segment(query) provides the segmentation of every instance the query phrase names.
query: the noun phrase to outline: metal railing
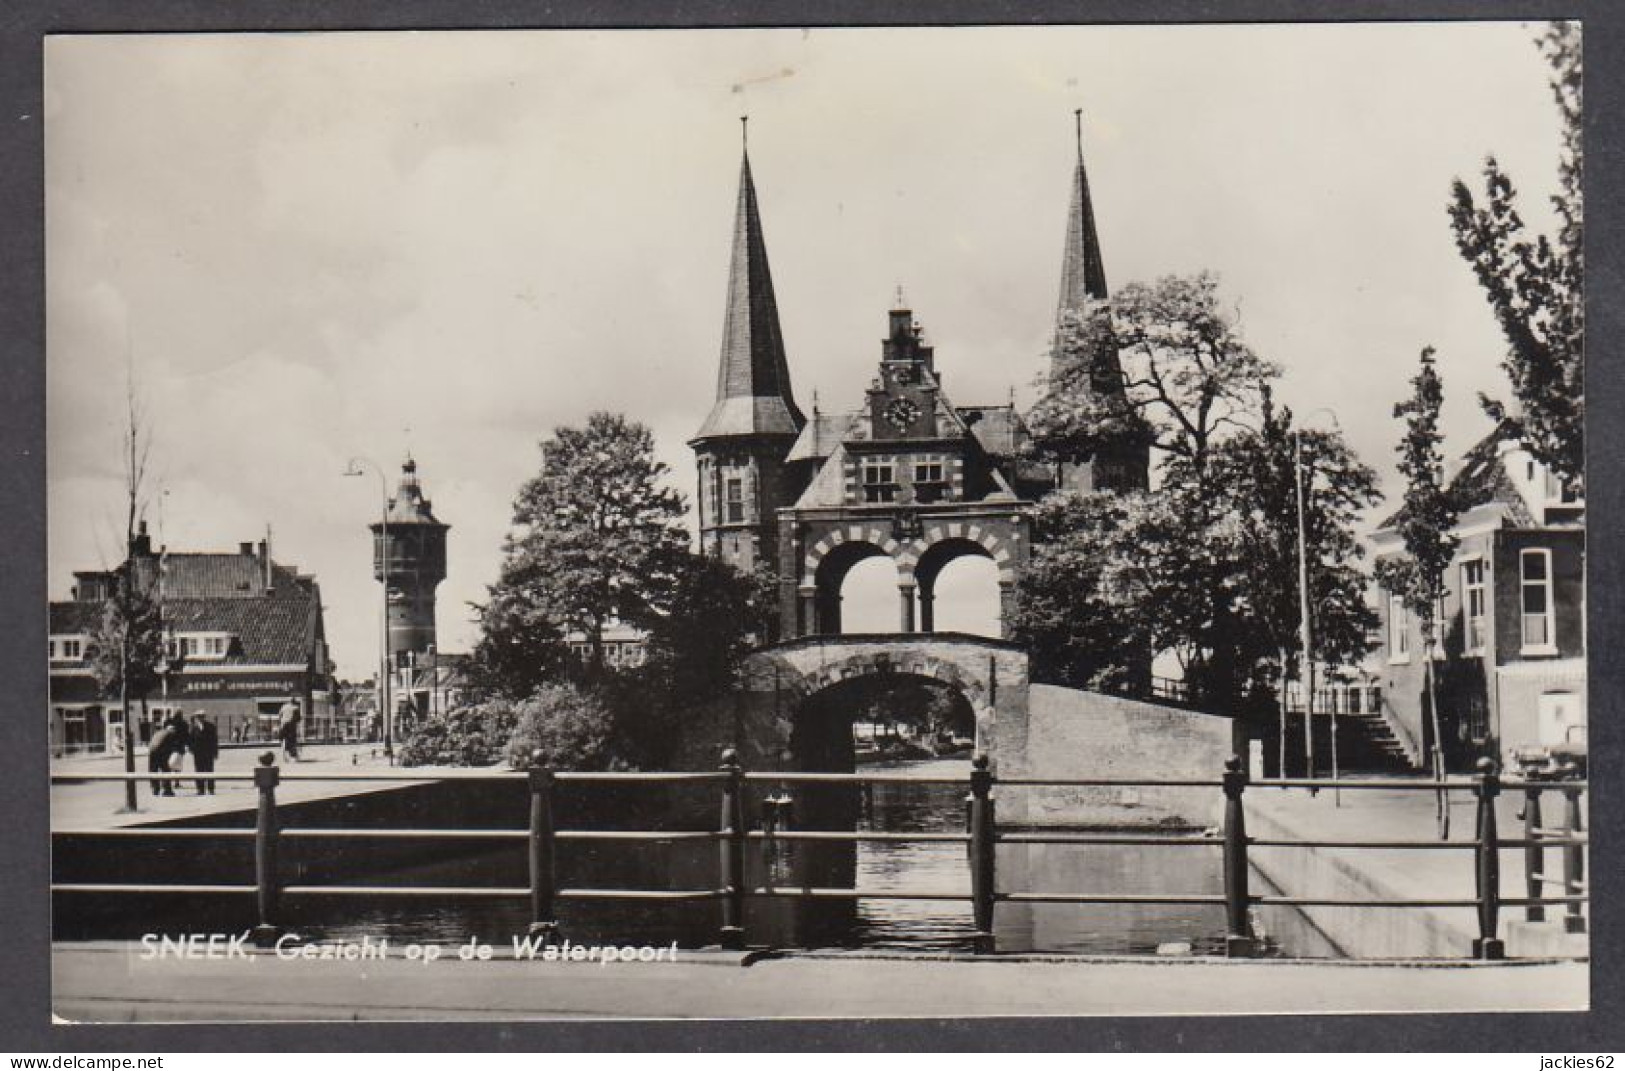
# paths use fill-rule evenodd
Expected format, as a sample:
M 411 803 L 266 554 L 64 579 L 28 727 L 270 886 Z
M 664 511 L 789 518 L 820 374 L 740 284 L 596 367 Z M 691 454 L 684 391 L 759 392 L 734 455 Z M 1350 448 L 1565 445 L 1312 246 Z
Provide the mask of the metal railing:
M 179 894 L 253 894 L 257 908 L 256 941 L 275 942 L 282 898 L 300 896 L 529 899 L 529 936 L 556 940 L 559 901 L 719 901 L 718 944 L 727 949 L 744 949 L 750 898 L 937 900 L 969 900 L 973 919 L 972 947 L 979 953 L 995 952 L 994 913 L 997 903 L 1048 903 L 1082 905 L 1223 905 L 1227 956 L 1250 956 L 1258 950 L 1249 912 L 1255 906 L 1476 910 L 1479 936 L 1471 944 L 1474 958 L 1501 959 L 1506 953 L 1498 934 L 1501 909 L 1523 906 L 1530 921 L 1543 921 L 1547 905 L 1564 907 L 1567 932 L 1585 933 L 1587 838 L 1580 818 L 1585 781 L 1503 780 L 1487 758 L 1473 778 L 1340 780 L 1288 778 L 1251 781 L 1238 756 L 1229 758 L 1219 779 L 1091 778 L 994 778 L 986 756 L 977 755 L 968 778 L 744 770 L 731 748 L 715 772 L 558 772 L 538 765 L 523 771 L 492 770 L 283 773 L 267 751 L 251 774 L 210 774 L 213 781 L 252 782 L 259 793 L 255 828 L 123 827 L 53 831 L 53 836 L 253 838 L 255 864 L 252 884 L 52 883 L 52 893 Z M 529 823 L 526 829 L 405 828 L 281 828 L 275 789 L 283 781 L 373 782 L 520 781 L 528 785 Z M 529 886 L 284 885 L 279 868 L 280 843 L 288 838 L 501 841 L 527 844 Z M 1472 793 L 1478 802 L 1474 839 L 1257 839 L 1247 834 L 1244 795 L 1248 789 L 1330 789 Z M 1346 898 L 1258 894 L 1249 891 L 1249 850 L 1251 849 L 1470 850 L 1473 854 L 1474 897 Z M 995 850 L 999 844 L 1189 847 L 1218 848 L 1222 851 L 1222 893 L 1089 894 L 1060 891 L 999 891 Z M 1220 835 L 1140 835 L 1096 832 L 999 830 L 995 814 L 994 788 L 1220 789 L 1226 802 Z M 746 846 L 774 842 L 944 842 L 968 845 L 969 888 L 869 890 L 747 883 Z M 746 791 L 752 783 L 878 785 L 968 785 L 965 832 L 799 831 L 778 828 L 773 806 L 764 807 L 764 828 L 752 830 L 746 825 Z M 558 784 L 629 782 L 718 785 L 721 805 L 718 828 L 699 830 L 594 830 L 557 828 L 554 817 Z M 557 845 L 573 841 L 715 843 L 719 846 L 717 886 L 685 889 L 571 888 L 557 883 Z M 1499 837 L 1495 801 L 1504 789 L 1525 793 L 1522 838 Z M 1500 851 L 1523 849 L 1528 873 L 1526 896 L 1506 897 L 1500 887 Z M 178 780 L 176 773 L 52 773 L 52 783 Z M 1540 797 L 1549 791 L 1563 795 L 1563 825 L 1544 826 Z M 1547 852 L 1561 852 L 1561 879 L 1546 874 Z

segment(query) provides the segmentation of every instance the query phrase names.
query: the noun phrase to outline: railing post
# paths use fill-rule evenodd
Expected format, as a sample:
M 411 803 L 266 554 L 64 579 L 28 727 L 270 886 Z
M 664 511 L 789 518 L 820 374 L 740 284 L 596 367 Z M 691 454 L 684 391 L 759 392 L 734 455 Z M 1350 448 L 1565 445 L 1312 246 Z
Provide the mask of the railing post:
M 996 893 L 996 827 L 995 804 L 991 794 L 993 779 L 988 758 L 984 753 L 974 756 L 970 778 L 969 821 L 973 919 L 976 932 L 973 939 L 975 953 L 985 954 L 995 952 L 994 913 Z
M 1523 813 L 1525 851 L 1526 897 L 1531 900 L 1539 900 L 1544 894 L 1545 849 L 1537 842 L 1544 833 L 1542 814 L 1542 789 L 1537 785 L 1529 785 L 1524 788 L 1525 798 Z M 1525 921 L 1540 922 L 1545 920 L 1544 904 L 1530 902 L 1525 909 Z
M 1242 795 L 1249 779 L 1242 756 L 1232 755 L 1226 762 L 1222 781 L 1225 800 L 1223 839 L 1223 872 L 1227 930 L 1225 941 L 1225 952 L 1228 957 L 1247 957 L 1253 955 L 1255 942 L 1251 930 L 1249 912 L 1247 837 Z
M 1480 960 L 1499 960 L 1505 958 L 1504 943 L 1497 937 L 1501 896 L 1499 884 L 1499 856 L 1496 799 L 1500 792 L 1500 780 L 1493 760 L 1486 757 L 1478 759 L 1475 791 L 1478 799 L 1475 852 L 1479 931 L 1480 936 L 1473 941 L 1473 955 Z
M 552 944 L 558 937 L 556 906 L 556 835 L 554 815 L 554 771 L 545 765 L 543 752 L 537 748 L 532 754 L 527 774 L 530 797 L 528 855 L 531 896 L 531 921 L 527 933 L 532 938 L 538 938 L 545 944 Z
M 745 946 L 744 920 L 745 884 L 744 852 L 745 830 L 743 798 L 743 772 L 736 749 L 726 748 L 721 755 L 721 769 L 727 775 L 723 785 L 720 828 L 723 837 L 720 844 L 720 870 L 722 901 L 721 948 L 741 951 Z
M 252 930 L 252 938 L 259 947 L 267 947 L 275 943 L 280 933 L 276 923 L 280 885 L 278 871 L 278 852 L 279 830 L 275 794 L 280 775 L 273 752 L 265 751 L 259 758 L 259 764 L 254 770 L 254 782 L 258 792 L 258 802 L 255 844 L 255 865 L 258 923 Z
M 1585 846 L 1581 844 L 1566 844 L 1563 849 L 1563 886 L 1566 897 L 1582 895 L 1585 876 Z M 1581 811 L 1581 789 L 1577 786 L 1563 788 L 1565 819 L 1565 839 L 1579 839 L 1584 833 Z M 1571 900 L 1566 904 L 1565 933 L 1586 933 L 1586 922 L 1580 901 Z

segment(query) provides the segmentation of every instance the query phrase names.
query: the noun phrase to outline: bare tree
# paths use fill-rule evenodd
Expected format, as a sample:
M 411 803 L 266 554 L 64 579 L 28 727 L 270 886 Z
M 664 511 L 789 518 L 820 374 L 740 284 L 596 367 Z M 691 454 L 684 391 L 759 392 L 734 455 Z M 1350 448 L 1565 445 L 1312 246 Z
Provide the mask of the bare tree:
M 111 584 L 87 652 L 91 669 L 105 695 L 117 695 L 120 703 L 125 772 L 135 773 L 134 754 L 136 735 L 132 729 L 131 702 L 139 699 L 145 716 L 146 698 L 159 680 L 159 667 L 164 655 L 164 631 L 162 609 L 155 597 L 157 570 L 143 570 L 139 554 L 151 442 L 138 399 L 132 361 L 128 373 L 126 395 L 126 424 L 122 434 L 121 451 L 125 527 L 123 562 L 110 573 Z M 126 809 L 137 810 L 137 787 L 134 781 L 126 782 Z

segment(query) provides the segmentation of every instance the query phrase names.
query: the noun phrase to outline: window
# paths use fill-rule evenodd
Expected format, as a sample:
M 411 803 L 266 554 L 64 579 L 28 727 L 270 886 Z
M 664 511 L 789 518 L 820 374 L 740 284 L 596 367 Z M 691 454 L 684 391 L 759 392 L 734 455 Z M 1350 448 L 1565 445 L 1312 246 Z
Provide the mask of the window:
M 175 636 L 166 641 L 166 652 L 171 659 L 184 658 L 190 660 L 221 660 L 229 655 L 232 643 L 232 635 L 225 633 L 183 633 Z
M 1486 594 L 1483 559 L 1465 561 L 1461 568 L 1461 582 L 1464 632 L 1463 636 L 1464 654 L 1482 654 L 1486 647 L 1485 618 Z
M 1547 549 L 1525 549 L 1520 554 L 1521 626 L 1522 653 L 1556 653 L 1551 574 L 1551 552 Z
M 1391 664 L 1410 662 L 1409 614 L 1401 596 L 1393 595 L 1389 597 L 1388 616 L 1388 630 L 1387 645 Z
M 869 503 L 894 502 L 896 493 L 894 464 L 887 458 L 886 460 L 864 460 L 862 468 L 864 491 L 864 500 Z
M 727 523 L 742 523 L 745 519 L 743 479 L 738 477 L 730 477 L 725 480 L 725 515 Z
M 914 475 L 915 495 L 918 501 L 924 503 L 938 502 L 946 498 L 948 488 L 945 476 L 944 465 L 941 460 L 934 459 L 916 463 Z
M 54 661 L 65 661 L 76 662 L 81 660 L 84 656 L 84 642 L 82 637 L 76 636 L 58 636 L 50 638 L 49 645 L 49 660 Z

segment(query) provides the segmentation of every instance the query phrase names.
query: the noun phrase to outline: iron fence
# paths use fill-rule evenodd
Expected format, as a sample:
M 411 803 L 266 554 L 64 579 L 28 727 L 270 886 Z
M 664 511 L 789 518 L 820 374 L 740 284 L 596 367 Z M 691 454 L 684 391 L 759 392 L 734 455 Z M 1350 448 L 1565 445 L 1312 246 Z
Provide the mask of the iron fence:
M 53 836 L 86 835 L 125 838 L 253 839 L 253 880 L 240 883 L 52 883 L 53 894 L 253 895 L 257 920 L 253 938 L 267 944 L 278 939 L 281 900 L 299 896 L 529 900 L 529 937 L 558 938 L 557 905 L 562 901 L 718 901 L 718 943 L 726 949 L 745 948 L 748 903 L 751 898 L 937 900 L 970 901 L 974 929 L 972 945 L 978 953 L 994 953 L 994 911 L 999 902 L 1088 905 L 1223 905 L 1227 956 L 1248 956 L 1258 951 L 1249 913 L 1254 906 L 1396 909 L 1471 908 L 1477 912 L 1478 932 L 1470 953 L 1477 959 L 1503 959 L 1506 950 L 1498 934 L 1501 909 L 1520 906 L 1529 921 L 1544 921 L 1547 906 L 1562 907 L 1567 932 L 1585 933 L 1588 897 L 1585 857 L 1589 842 L 1581 819 L 1586 782 L 1503 779 L 1487 758 L 1472 778 L 1331 780 L 1312 778 L 1249 779 L 1238 756 L 1228 760 L 1219 778 L 994 778 L 985 755 L 974 758 L 969 778 L 744 770 L 731 748 L 716 772 L 558 772 L 538 765 L 527 770 L 283 772 L 268 751 L 251 774 L 211 773 L 213 781 L 252 782 L 258 791 L 255 828 L 125 827 L 53 831 Z M 518 781 L 528 784 L 529 822 L 525 829 L 407 828 L 281 828 L 276 790 L 284 782 Z M 284 885 L 279 866 L 279 845 L 286 839 L 345 840 L 431 839 L 523 843 L 527 846 L 528 886 Z M 1474 794 L 1477 820 L 1473 840 L 1253 838 L 1246 833 L 1245 792 L 1318 788 Z M 1439 851 L 1472 852 L 1474 897 L 1346 898 L 1258 894 L 1249 890 L 1249 851 L 1256 848 Z M 996 852 L 998 844 L 1150 846 L 1220 850 L 1223 893 L 1110 894 L 998 890 Z M 1158 836 L 1054 830 L 1000 830 L 995 815 L 994 788 L 1212 788 L 1224 793 L 1224 819 L 1218 834 Z M 749 884 L 746 879 L 746 846 L 775 840 L 793 842 L 941 842 L 966 844 L 970 863 L 968 888 L 875 890 Z M 747 828 L 745 802 L 750 784 L 794 784 L 902 785 L 964 785 L 968 789 L 965 832 L 805 831 L 778 829 L 766 807 L 763 829 Z M 700 830 L 560 830 L 553 819 L 559 783 L 713 784 L 720 792 L 718 827 Z M 698 841 L 718 844 L 717 883 L 710 888 L 664 889 L 560 887 L 557 877 L 557 845 L 576 841 L 638 843 Z M 1500 837 L 1495 801 L 1503 791 L 1523 792 L 1523 837 Z M 1511 898 L 1501 893 L 1500 852 L 1525 852 L 1526 895 Z M 177 780 L 176 773 L 71 773 L 52 773 L 52 783 Z M 1562 795 L 1561 824 L 1543 822 L 1542 796 Z M 1548 873 L 1547 860 L 1558 852 L 1560 877 Z

